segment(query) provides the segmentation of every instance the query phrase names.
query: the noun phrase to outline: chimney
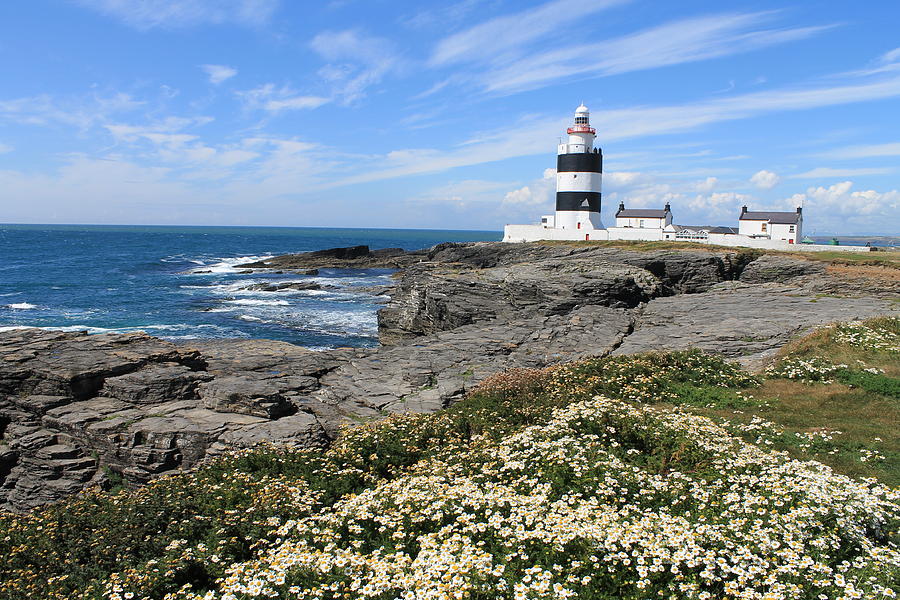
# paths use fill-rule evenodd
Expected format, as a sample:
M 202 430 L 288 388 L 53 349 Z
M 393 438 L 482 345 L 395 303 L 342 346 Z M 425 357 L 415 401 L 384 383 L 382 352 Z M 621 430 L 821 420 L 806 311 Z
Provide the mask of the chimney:
M 799 214 L 802 214 L 802 207 L 797 207 L 796 211 L 798 215 Z
M 667 212 L 671 212 L 670 202 L 667 202 L 664 207 L 664 210 Z
M 625 210 L 625 206 L 623 201 L 620 201 L 619 208 L 618 210 L 620 211 L 624 211 Z
M 742 205 L 741 215 L 746 214 L 744 213 L 748 212 L 748 208 L 745 204 L 743 207 Z

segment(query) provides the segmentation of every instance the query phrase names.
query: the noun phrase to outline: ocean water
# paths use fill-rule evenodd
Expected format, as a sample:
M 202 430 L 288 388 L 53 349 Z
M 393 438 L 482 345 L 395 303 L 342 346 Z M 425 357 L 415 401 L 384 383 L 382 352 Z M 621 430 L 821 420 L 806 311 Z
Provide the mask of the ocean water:
M 94 333 L 144 331 L 156 336 L 176 340 L 204 338 L 256 338 L 277 339 L 317 349 L 345 346 L 363 347 L 377 345 L 376 310 L 387 300 L 363 289 L 388 284 L 392 271 L 384 269 L 321 270 L 319 275 L 240 273 L 233 266 L 275 255 L 363 244 L 373 249 L 395 247 L 413 250 L 448 241 L 496 241 L 502 238 L 501 232 L 367 229 L 41 225 L 0 225 L 0 330 L 26 326 Z M 275 281 L 307 281 L 321 283 L 323 290 L 264 292 L 243 289 L 252 284 Z

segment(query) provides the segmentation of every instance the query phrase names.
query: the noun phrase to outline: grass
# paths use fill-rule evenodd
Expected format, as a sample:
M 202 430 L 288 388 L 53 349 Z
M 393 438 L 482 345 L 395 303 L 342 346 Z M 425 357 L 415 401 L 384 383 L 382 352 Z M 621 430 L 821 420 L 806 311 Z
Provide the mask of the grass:
M 768 377 L 752 395 L 761 402 L 759 406 L 736 413 L 723 407 L 708 408 L 696 411 L 730 423 L 734 431 L 746 439 L 768 441 L 772 447 L 785 450 L 799 458 L 819 461 L 845 474 L 856 477 L 873 477 L 895 487 L 900 483 L 900 352 L 875 348 L 883 337 L 900 336 L 900 317 L 880 317 L 864 321 L 860 326 L 823 328 L 785 346 L 778 355 L 776 365 L 793 360 L 818 361 L 847 366 L 836 371 L 830 383 Z M 755 419 L 768 423 L 761 429 L 744 429 Z M 879 332 L 882 336 L 875 340 L 866 338 L 865 331 Z M 841 432 L 829 435 L 822 432 Z M 816 443 L 809 444 L 811 436 Z M 823 435 L 832 438 L 824 441 Z
M 734 435 L 760 447 L 782 450 L 797 458 L 816 460 L 852 477 L 872 477 L 890 485 L 900 485 L 900 403 L 896 394 L 900 366 L 895 343 L 900 331 L 900 318 L 885 318 L 820 330 L 785 347 L 777 359 L 780 366 L 795 362 L 843 364 L 832 384 L 784 377 L 785 368 L 754 376 L 718 357 L 697 351 L 661 352 L 587 360 L 544 369 L 517 369 L 489 377 L 464 399 L 445 410 L 430 414 L 394 416 L 353 427 L 325 452 L 262 447 L 224 457 L 191 472 L 161 478 L 142 488 L 112 494 L 94 490 L 25 516 L 0 515 L 0 599 L 115 599 L 118 588 L 137 591 L 137 598 L 190 597 L 185 590 L 215 589 L 229 565 L 255 559 L 274 543 L 273 527 L 286 522 L 300 522 L 370 498 L 380 490 L 429 478 L 444 468 L 450 481 L 476 479 L 483 486 L 486 469 L 537 469 L 521 485 L 528 494 L 545 483 L 551 500 L 573 502 L 612 481 L 611 496 L 632 498 L 639 511 L 691 509 L 683 517 L 716 520 L 719 509 L 708 509 L 681 491 L 669 498 L 661 490 L 689 476 L 699 487 L 720 481 L 719 460 L 706 444 L 710 429 L 684 430 L 685 413 L 712 417 Z M 395 538 L 376 524 L 381 512 L 395 510 L 403 495 L 388 493 L 386 508 L 368 514 L 366 523 L 339 526 L 337 544 L 362 534 L 361 548 L 399 550 L 398 538 L 414 553 L 422 549 L 417 537 Z M 490 542 L 482 547 L 507 557 L 510 576 L 540 564 L 551 570 L 576 555 L 587 557 L 596 550 L 575 543 L 557 549 L 539 544 L 520 556 Z M 512 463 L 497 458 L 525 436 L 541 436 L 567 410 L 574 416 L 558 439 L 546 441 L 549 454 Z M 631 583 L 613 574 L 583 598 L 650 597 L 650 591 L 631 596 L 622 591 Z M 414 497 L 411 510 L 449 501 L 441 492 Z M 600 396 L 615 403 L 608 415 L 588 411 Z M 628 468 L 603 471 L 607 449 Z M 450 524 L 442 516 L 433 529 L 417 529 L 426 541 Z M 493 508 L 496 518 L 507 518 L 512 507 L 502 504 Z M 318 575 L 303 572 L 303 585 L 319 585 Z M 480 492 L 477 486 L 461 494 L 466 503 Z M 406 516 L 403 527 L 427 527 Z M 471 598 L 505 598 L 511 595 L 486 593 Z M 517 452 L 532 452 L 540 446 L 525 444 Z M 361 597 L 346 590 L 331 597 Z M 895 524 L 878 536 L 895 535 Z M 715 587 L 714 597 L 732 597 Z M 465 519 L 487 519 L 486 512 Z

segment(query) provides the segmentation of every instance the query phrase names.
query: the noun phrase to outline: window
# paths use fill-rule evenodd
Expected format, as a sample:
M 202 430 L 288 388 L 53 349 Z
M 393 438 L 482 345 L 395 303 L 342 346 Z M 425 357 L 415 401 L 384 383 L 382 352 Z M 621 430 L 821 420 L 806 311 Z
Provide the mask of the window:
M 644 228 L 645 223 L 643 219 L 639 220 L 639 228 Z
M 763 232 L 767 232 L 767 223 L 765 222 L 764 221 L 761 225 L 761 231 Z
M 795 227 L 794 225 L 790 225 L 789 228 L 789 232 L 791 233 L 795 233 Z

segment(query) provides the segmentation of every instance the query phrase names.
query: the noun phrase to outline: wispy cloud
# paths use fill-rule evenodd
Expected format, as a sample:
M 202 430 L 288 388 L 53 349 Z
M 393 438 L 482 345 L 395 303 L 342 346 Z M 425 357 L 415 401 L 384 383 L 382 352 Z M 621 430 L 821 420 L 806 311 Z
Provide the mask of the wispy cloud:
M 235 76 L 238 71 L 231 67 L 223 65 L 208 64 L 200 65 L 200 67 L 208 76 L 210 83 L 217 85 Z
M 551 35 L 558 36 L 565 26 L 613 6 L 624 4 L 628 0 L 596 0 L 588 2 L 581 0 L 553 0 L 530 10 L 495 18 L 443 39 L 436 46 L 429 61 L 432 67 L 464 62 L 502 61 L 512 51 L 518 51 L 525 45 Z
M 686 19 L 662 25 L 618 38 L 595 43 L 576 45 L 541 52 L 510 62 L 499 68 L 493 68 L 483 75 L 482 83 L 487 91 L 509 93 L 545 86 L 557 81 L 606 76 L 704 60 L 750 51 L 815 35 L 827 29 L 827 26 L 774 29 L 759 28 L 773 17 L 772 13 L 752 13 L 748 14 L 725 14 Z
M 888 174 L 896 170 L 891 168 L 841 168 L 820 167 L 789 176 L 793 179 L 814 179 L 837 178 L 851 177 L 871 175 L 879 175 Z
M 7 144 L 0 142 L 0 154 L 12 152 L 14 149 L 13 147 Z
M 119 20 L 127 25 L 140 30 L 147 30 L 158 27 L 171 28 L 179 28 L 199 25 L 231 23 L 241 25 L 258 26 L 267 22 L 278 6 L 280 0 L 73 0 L 78 4 Z
M 315 36 L 310 43 L 310 47 L 328 62 L 319 72 L 319 76 L 332 86 L 334 96 L 344 104 L 350 104 L 365 96 L 368 88 L 381 82 L 385 76 L 399 68 L 402 62 L 392 43 L 387 39 L 367 35 L 355 29 L 339 31 L 324 31 Z
M 685 132 L 721 122 L 762 116 L 767 114 L 862 102 L 900 96 L 900 76 L 863 83 L 793 87 L 677 105 L 612 109 L 593 112 L 592 119 L 601 140 L 608 142 Z M 555 117 L 532 119 L 475 135 L 456 148 L 446 151 L 432 151 L 420 154 L 418 160 L 402 165 L 384 163 L 381 167 L 342 180 L 341 184 L 359 183 L 423 173 L 436 172 L 458 167 L 497 161 L 517 157 L 545 153 L 549 144 L 565 129 L 568 119 Z
M 116 114 L 132 111 L 142 106 L 144 102 L 136 99 L 129 94 L 116 92 L 106 94 L 102 93 L 63 97 L 46 94 L 0 101 L 0 122 L 5 121 L 21 124 L 46 126 L 51 125 L 63 125 L 85 130 L 104 122 Z
M 497 4 L 496 0 L 462 0 L 457 2 L 420 10 L 413 14 L 400 18 L 400 24 L 415 29 L 421 29 L 433 27 L 439 27 L 445 32 L 449 26 L 456 25 L 477 8 L 483 9 L 485 4 Z
M 816 156 L 825 158 L 848 159 L 874 158 L 900 156 L 900 142 L 890 143 L 866 145 L 858 145 L 841 148 L 817 154 Z
M 263 110 L 271 112 L 279 112 L 289 110 L 308 110 L 317 108 L 329 102 L 329 98 L 318 96 L 301 94 L 287 86 L 278 88 L 274 84 L 270 83 L 248 90 L 235 92 L 237 96 L 241 99 L 247 108 L 257 110 Z
M 704 60 L 740 53 L 814 36 L 832 26 L 785 27 L 781 28 L 768 26 L 777 16 L 778 12 L 732 13 L 696 17 L 670 22 L 616 38 L 587 43 L 574 43 L 559 32 L 594 13 L 623 4 L 626 0 L 610 0 L 584 3 L 577 0 L 553 0 L 530 10 L 495 18 L 445 38 L 436 44 L 428 63 L 432 68 L 469 63 L 467 80 L 483 90 L 493 93 L 505 94 L 543 87 L 561 81 L 606 76 Z

